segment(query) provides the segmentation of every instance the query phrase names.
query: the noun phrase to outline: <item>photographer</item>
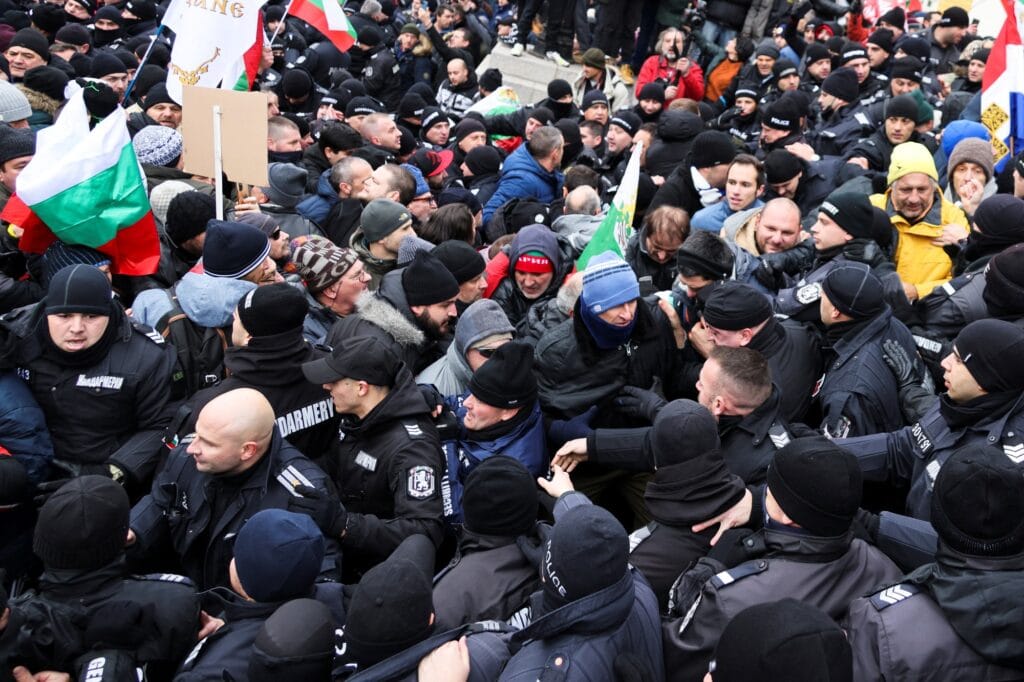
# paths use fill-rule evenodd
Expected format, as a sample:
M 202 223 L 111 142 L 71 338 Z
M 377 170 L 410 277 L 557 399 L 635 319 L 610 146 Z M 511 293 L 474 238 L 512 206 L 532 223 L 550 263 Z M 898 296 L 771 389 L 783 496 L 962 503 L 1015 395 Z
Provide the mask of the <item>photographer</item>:
M 654 82 L 658 82 L 665 86 L 665 106 L 667 107 L 674 99 L 687 98 L 699 101 L 703 98 L 705 89 L 704 76 L 700 66 L 686 57 L 686 35 L 681 29 L 669 28 L 664 30 L 658 39 L 659 53 L 648 57 L 642 66 L 636 82 L 635 93 L 637 97 L 645 85 Z

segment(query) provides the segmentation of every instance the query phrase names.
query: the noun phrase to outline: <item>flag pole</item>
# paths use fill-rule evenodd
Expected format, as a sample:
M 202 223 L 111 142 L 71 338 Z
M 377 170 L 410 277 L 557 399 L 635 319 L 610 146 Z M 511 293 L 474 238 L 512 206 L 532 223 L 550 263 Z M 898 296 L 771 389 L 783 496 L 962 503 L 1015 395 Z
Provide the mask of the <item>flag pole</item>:
M 214 176 L 217 200 L 215 206 L 215 215 L 218 220 L 224 220 L 223 191 L 222 144 L 221 126 L 222 120 L 222 111 L 220 105 L 214 105 L 212 109 L 213 123 Z
M 137 80 L 142 73 L 142 69 L 150 56 L 152 51 L 164 29 L 165 26 L 162 22 L 158 27 L 149 46 L 143 56 L 136 70 L 135 75 L 126 88 L 125 93 L 121 101 L 122 105 L 127 103 L 129 97 Z
M 269 42 L 272 44 L 280 32 L 285 23 L 286 18 L 289 12 L 292 5 L 293 0 L 289 0 L 288 4 L 286 6 L 284 14 L 282 18 L 277 27 L 270 38 Z

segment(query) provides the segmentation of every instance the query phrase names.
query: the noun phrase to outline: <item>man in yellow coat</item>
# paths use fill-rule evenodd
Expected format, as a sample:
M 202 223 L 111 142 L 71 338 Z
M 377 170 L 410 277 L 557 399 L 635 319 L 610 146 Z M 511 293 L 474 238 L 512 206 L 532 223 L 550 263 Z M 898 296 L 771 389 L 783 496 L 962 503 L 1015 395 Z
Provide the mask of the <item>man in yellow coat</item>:
M 959 242 L 967 237 L 969 223 L 962 210 L 944 198 L 938 183 L 938 174 L 931 154 L 924 145 L 914 142 L 904 142 L 893 149 L 888 175 L 888 188 L 885 193 L 870 196 L 872 204 L 885 210 L 898 234 L 894 257 L 897 271 L 908 298 L 912 301 L 927 295 L 936 287 L 948 281 L 952 275 L 952 261 L 943 249 L 943 245 Z

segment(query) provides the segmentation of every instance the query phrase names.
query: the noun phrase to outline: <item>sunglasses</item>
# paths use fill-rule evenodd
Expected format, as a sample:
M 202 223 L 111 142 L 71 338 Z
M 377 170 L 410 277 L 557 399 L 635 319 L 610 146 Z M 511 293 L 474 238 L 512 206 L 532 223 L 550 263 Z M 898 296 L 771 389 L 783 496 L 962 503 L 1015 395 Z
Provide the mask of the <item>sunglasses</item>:
M 475 351 L 485 358 L 491 358 L 494 353 L 496 352 L 497 348 L 474 348 Z

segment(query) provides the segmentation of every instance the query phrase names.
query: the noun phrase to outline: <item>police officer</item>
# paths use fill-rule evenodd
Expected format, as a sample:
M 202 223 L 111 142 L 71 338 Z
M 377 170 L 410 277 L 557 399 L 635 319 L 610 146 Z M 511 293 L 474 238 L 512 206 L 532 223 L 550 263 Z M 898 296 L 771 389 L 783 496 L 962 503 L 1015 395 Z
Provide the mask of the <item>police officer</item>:
M 152 556 L 168 546 L 178 557 L 184 570 L 201 589 L 230 585 L 229 567 L 234 539 L 248 518 L 260 510 L 286 507 L 288 500 L 298 496 L 297 488 L 326 491 L 326 478 L 323 472 L 283 438 L 276 424 L 272 407 L 264 396 L 252 388 L 238 388 L 212 399 L 199 413 L 195 433 L 173 451 L 153 484 L 152 491 L 133 507 L 129 537 L 130 551 L 137 559 Z M 334 542 L 329 544 L 322 572 L 330 577 L 334 574 Z
M 781 391 L 781 413 L 786 420 L 800 421 L 807 411 L 815 383 L 821 375 L 821 357 L 817 335 L 808 327 L 793 320 L 780 320 L 774 317 L 770 301 L 751 285 L 728 281 L 715 287 L 706 299 L 703 314 L 703 323 L 711 340 L 718 346 L 748 347 L 763 354 L 770 366 L 773 382 Z
M 820 436 L 796 439 L 776 454 L 768 471 L 767 486 L 756 495 L 764 505 L 759 513 L 751 515 L 755 522 L 763 521 L 763 529 L 734 539 L 723 537 L 714 550 L 683 575 L 674 590 L 673 618 L 664 624 L 667 681 L 701 680 L 716 644 L 730 618 L 742 609 L 786 595 L 820 609 L 836 620 L 845 613 L 851 601 L 879 583 L 897 579 L 902 572 L 878 550 L 852 535 L 851 525 L 861 500 L 861 473 L 855 458 Z
M 895 277 L 894 269 L 884 249 L 892 240 L 892 230 L 887 218 L 879 211 L 875 211 L 864 194 L 837 191 L 831 193 L 821 205 L 817 220 L 811 229 L 815 252 L 813 261 L 792 287 L 781 289 L 776 297 L 775 308 L 777 312 L 802 320 L 816 323 L 820 322 L 819 303 L 821 295 L 821 282 L 832 269 L 845 262 L 852 261 L 865 263 L 874 268 L 890 289 L 902 288 Z
M 1020 468 L 998 448 L 973 443 L 953 452 L 936 477 L 931 519 L 940 539 L 935 563 L 928 564 L 872 595 L 853 601 L 845 625 L 854 653 L 855 679 L 903 680 L 906 672 L 936 680 L 974 679 L 995 680 L 1018 680 L 1024 667 L 1020 643 L 1024 637 L 1017 614 L 1022 607 L 1024 576 L 1024 489 L 1020 484 Z
M 339 539 L 346 552 L 344 568 L 347 583 L 356 582 L 362 573 L 385 559 L 408 535 L 422 534 L 439 544 L 442 533 L 442 513 L 451 509 L 446 483 L 442 485 L 443 461 L 439 438 L 430 417 L 430 411 L 408 368 L 381 341 L 371 337 L 356 337 L 343 340 L 330 356 L 302 365 L 306 379 L 329 390 L 341 419 L 340 438 L 331 447 L 325 465 L 340 494 L 341 502 L 303 490 L 306 498 L 294 500 L 290 508 L 310 514 L 329 538 Z
M 137 488 L 147 487 L 162 450 L 161 438 L 173 412 L 167 411 L 175 359 L 173 351 L 156 332 L 132 322 L 113 299 L 109 277 L 93 266 L 79 264 L 66 267 L 54 275 L 46 298 L 41 303 L 14 311 L 0 319 L 0 343 L 4 364 L 18 368 L 44 413 L 54 444 L 53 477 L 100 474 Z
M 277 427 L 282 437 L 312 460 L 322 457 L 337 435 L 338 419 L 330 395 L 320 387 L 306 382 L 300 370 L 302 364 L 326 355 L 326 349 L 315 348 L 303 338 L 303 323 L 308 311 L 307 297 L 297 288 L 285 283 L 277 283 L 249 291 L 239 302 L 234 314 L 232 332 L 232 346 L 225 353 L 225 365 L 230 375 L 217 386 L 200 391 L 190 400 L 188 424 L 180 433 L 184 435 L 194 431 L 195 422 L 204 405 L 214 398 L 237 388 L 250 387 L 260 391 L 266 397 L 274 411 Z
M 864 263 L 844 263 L 831 270 L 822 282 L 820 305 L 821 319 L 826 328 L 826 357 L 825 374 L 815 395 L 821 409 L 823 432 L 833 439 L 893 430 L 903 423 L 899 407 L 899 386 L 883 359 L 883 342 L 896 342 L 913 358 L 915 351 L 915 343 L 911 334 L 904 324 L 895 318 L 883 298 L 883 285 Z M 917 360 L 918 369 L 923 371 L 923 363 Z
M 28 591 L 10 602 L 10 619 L 2 618 L 0 633 L 0 661 L 53 669 L 70 669 L 74 659 L 102 640 L 107 647 L 130 649 L 136 665 L 145 665 L 150 679 L 169 680 L 179 662 L 195 643 L 199 624 L 199 601 L 193 585 L 183 576 L 169 574 L 129 575 L 123 558 L 130 511 L 129 499 L 123 488 L 105 476 L 84 475 L 67 482 L 49 498 L 40 510 L 33 541 L 33 551 L 42 561 L 44 570 L 38 592 Z M 41 653 L 49 660 L 36 660 Z
M 953 352 L 942 361 L 946 391 L 936 400 L 926 395 L 924 399 L 931 405 L 917 423 L 889 433 L 883 433 L 840 441 L 842 446 L 858 457 L 867 480 L 910 484 L 906 505 L 908 515 L 927 520 L 930 514 L 932 489 L 937 475 L 954 450 L 963 445 L 985 443 L 1001 447 L 1008 458 L 1017 465 L 1024 459 L 1024 368 L 1018 360 L 1024 352 L 1024 330 L 1008 321 L 985 319 L 968 324 L 954 340 Z

